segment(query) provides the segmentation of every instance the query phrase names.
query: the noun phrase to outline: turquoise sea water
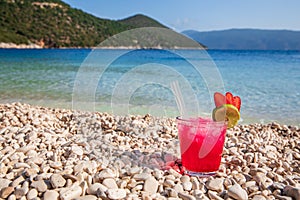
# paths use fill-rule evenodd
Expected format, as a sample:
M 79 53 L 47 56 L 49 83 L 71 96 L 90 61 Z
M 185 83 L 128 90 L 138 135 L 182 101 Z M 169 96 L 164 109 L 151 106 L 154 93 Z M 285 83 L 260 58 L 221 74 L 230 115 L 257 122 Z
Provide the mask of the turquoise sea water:
M 199 57 L 199 52 L 191 50 L 183 50 L 178 54 L 162 50 L 144 50 L 126 51 L 126 55 L 122 50 L 103 50 L 93 51 L 89 49 L 67 49 L 32 50 L 0 49 L 0 103 L 21 102 L 45 106 L 55 107 L 72 108 L 72 97 L 78 95 L 85 99 L 94 99 L 96 111 L 112 111 L 110 103 L 127 103 L 131 105 L 130 114 L 148 112 L 159 115 L 165 114 L 178 115 L 177 105 L 172 90 L 162 83 L 179 78 L 179 85 L 183 76 L 191 88 L 183 86 L 182 96 L 186 90 L 193 89 L 198 102 L 200 111 L 207 114 L 212 109 L 212 101 L 209 94 L 213 92 L 206 79 L 208 75 L 213 79 L 224 84 L 220 91 L 231 91 L 242 98 L 242 123 L 260 122 L 265 123 L 272 121 L 277 121 L 281 123 L 300 125 L 300 51 L 247 51 L 209 50 Z M 193 63 L 202 61 L 206 68 L 215 68 L 220 73 L 200 74 L 192 67 Z M 108 62 L 109 58 L 113 58 L 112 63 L 100 74 L 100 70 Z M 141 80 L 149 81 L 139 88 Z M 78 94 L 78 83 L 84 91 Z M 90 97 L 88 90 L 94 91 L 94 96 Z M 91 88 L 89 84 L 93 82 L 96 88 Z M 83 74 L 83 79 L 78 76 L 79 71 Z M 126 105 L 115 106 L 115 111 L 119 108 Z M 93 66 L 82 71 L 83 67 Z M 219 88 L 219 84 L 211 88 Z M 134 85 L 133 89 L 127 88 Z M 209 63 L 208 67 L 204 63 Z

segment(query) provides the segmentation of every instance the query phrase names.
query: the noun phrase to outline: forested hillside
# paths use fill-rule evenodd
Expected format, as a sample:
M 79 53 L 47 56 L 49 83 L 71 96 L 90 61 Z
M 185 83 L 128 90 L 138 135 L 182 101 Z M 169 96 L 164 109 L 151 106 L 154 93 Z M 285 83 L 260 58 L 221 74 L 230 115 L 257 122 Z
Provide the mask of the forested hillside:
M 149 25 L 161 27 L 159 22 L 145 16 L 140 15 L 120 21 L 98 18 L 81 10 L 72 8 L 67 4 L 59 0 L 0 0 L 0 43 L 29 44 L 36 44 L 45 48 L 74 47 L 89 47 L 96 46 L 105 39 L 117 33 L 134 28 L 140 27 L 144 25 Z

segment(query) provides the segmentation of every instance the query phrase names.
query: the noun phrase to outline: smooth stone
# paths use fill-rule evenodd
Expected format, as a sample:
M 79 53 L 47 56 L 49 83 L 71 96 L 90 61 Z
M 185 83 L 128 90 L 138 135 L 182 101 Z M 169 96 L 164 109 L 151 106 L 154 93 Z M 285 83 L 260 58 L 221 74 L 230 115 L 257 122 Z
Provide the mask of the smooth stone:
M 79 163 L 74 166 L 74 170 L 75 174 L 83 172 L 85 167 L 85 162 L 81 162 Z
M 208 195 L 210 199 L 218 200 L 222 200 L 224 199 L 219 196 L 218 195 L 216 191 L 210 191 L 212 190 L 208 191 Z
M 178 195 L 178 197 L 182 198 L 184 200 L 195 200 L 197 199 L 193 196 L 189 194 L 183 192 L 179 192 Z
M 276 195 L 275 194 L 276 199 L 281 200 L 293 200 L 293 198 L 288 196 Z
M 115 180 L 111 178 L 106 178 L 108 179 L 104 179 L 102 183 L 103 185 L 110 189 L 118 189 L 118 186 Z
M 158 181 L 153 177 L 151 177 L 147 179 L 146 180 L 144 184 L 143 190 L 146 192 L 149 192 L 151 194 L 155 194 L 157 192 L 159 184 Z
M 185 191 L 189 191 L 192 190 L 193 184 L 190 182 L 183 182 L 182 184 L 183 188 Z
M 1 164 L 0 162 L 0 178 L 1 180 L 3 176 L 4 177 L 8 171 L 9 168 L 7 166 L 6 167 L 4 163 Z M 0 144 L 1 142 L 1 135 L 0 137 Z
M 32 183 L 31 182 L 31 187 L 35 188 L 40 192 L 45 192 L 47 190 L 47 186 L 44 180 L 38 180 L 40 181 L 36 181 Z
M 10 186 L 8 185 L 13 181 L 6 179 L 0 178 L 0 192 L 2 188 Z
M 86 181 L 82 181 L 79 185 L 81 187 L 82 191 L 82 195 L 85 195 L 88 187 L 88 185 Z
M 17 199 L 19 199 L 27 194 L 28 190 L 28 188 L 16 188 L 14 191 L 14 195 L 15 195 Z
M 176 186 L 175 184 L 173 189 L 177 192 L 180 193 L 178 192 L 183 192 L 184 191 L 183 186 L 179 183 L 176 184 Z
M 253 177 L 256 182 L 260 185 L 266 182 L 266 178 L 267 178 L 265 173 L 261 172 L 257 172 L 255 176 Z
M 60 195 L 59 195 L 62 200 L 70 200 L 76 198 L 78 198 L 82 193 L 82 188 L 78 185 L 74 185 L 68 188 L 64 188 L 60 190 Z
M 300 200 L 300 187 L 298 187 L 298 188 L 287 185 L 287 186 L 284 187 L 283 192 L 284 195 L 291 197 L 297 200 Z
M 134 167 L 129 169 L 129 173 L 130 175 L 134 175 L 140 173 L 141 171 L 142 170 L 138 167 Z
M 0 198 L 4 198 L 4 199 L 8 197 L 12 192 L 13 194 L 14 189 L 15 188 L 10 186 L 8 187 L 1 188 L 3 189 L 0 191 Z
M 266 200 L 266 198 L 262 195 L 257 195 L 253 196 L 252 200 Z
M 228 195 L 233 198 L 239 200 L 243 200 L 248 199 L 248 195 L 246 191 L 238 184 L 235 184 L 229 188 L 228 191 Z
M 168 180 L 165 180 L 163 184 L 164 184 L 164 186 L 168 187 L 172 187 L 171 188 L 175 186 L 175 184 L 173 180 L 172 180 L 166 179 Z
M 83 151 L 81 147 L 77 146 L 72 146 L 71 150 L 72 152 L 73 153 L 79 156 L 82 156 L 84 152 Z
M 124 188 L 122 189 L 126 188 L 127 184 L 127 181 L 123 180 L 120 180 L 118 183 L 119 188 Z
M 178 193 L 173 189 L 171 188 L 167 188 L 166 193 L 167 191 L 168 197 L 178 197 Z
M 15 195 L 14 194 L 10 195 L 7 199 L 8 200 L 16 200 L 17 199 Z
M 51 162 L 50 165 L 51 168 L 58 169 L 62 168 L 62 163 L 59 161 L 55 161 L 57 162 Z
M 64 174 L 63 177 L 68 180 L 68 179 L 74 182 L 78 181 L 78 179 L 75 175 L 69 174 Z
M 24 168 L 30 168 L 30 166 L 26 163 L 15 163 L 14 166 L 15 169 Z
M 35 169 L 31 168 L 29 168 L 25 170 L 25 176 L 30 177 L 32 175 L 36 175 L 38 173 L 38 169 L 34 168 Z
M 107 192 L 108 198 L 116 200 L 117 199 L 122 199 L 126 197 L 126 190 L 124 189 L 108 189 Z
M 38 157 L 35 157 L 31 158 L 27 161 L 31 161 L 35 164 L 40 165 L 42 164 L 44 160 L 42 158 Z
M 183 183 L 188 182 L 190 181 L 190 177 L 186 175 L 184 175 L 180 177 L 180 181 Z
M 238 184 L 242 185 L 242 184 L 246 183 L 246 178 L 243 174 L 239 173 L 237 174 L 236 174 L 233 176 L 235 180 L 236 180 Z
M 132 177 L 136 180 L 139 181 L 140 180 L 144 181 L 150 177 L 150 174 L 146 173 L 139 173 L 141 174 L 136 174 Z
M 256 181 L 249 181 L 245 183 L 244 186 L 244 187 L 248 188 L 254 186 L 256 186 Z
M 5 178 L 11 180 L 15 179 L 14 178 L 14 174 L 15 173 L 11 172 L 7 174 L 6 174 Z
M 103 191 L 104 192 L 108 189 L 107 187 L 100 183 L 96 183 L 92 184 L 89 188 L 88 186 L 87 193 L 87 194 L 92 195 L 96 195 L 98 190 L 98 189 Z
M 49 190 L 45 192 L 43 196 L 43 200 L 57 200 L 59 196 L 59 193 L 57 191 L 53 190 Z
M 104 169 L 99 173 L 98 177 L 101 179 L 111 178 L 115 178 L 116 176 L 116 175 L 111 169 L 107 168 L 108 169 Z
M 82 196 L 74 199 L 75 200 L 97 200 L 97 197 L 93 195 L 84 195 L 86 196 Z
M 171 169 L 168 170 L 168 172 L 174 176 L 174 177 L 179 178 L 182 176 L 180 173 L 175 170 L 171 168 Z
M 166 180 L 170 180 L 174 182 L 176 181 L 176 177 L 172 174 L 170 174 L 166 176 L 165 177 Z
M 51 174 L 50 181 L 50 182 L 52 186 L 54 189 L 57 188 L 62 187 L 66 184 L 66 180 L 59 174 L 53 174 L 52 176 Z
M 86 171 L 90 174 L 95 174 L 98 170 L 97 171 L 98 165 L 95 161 L 90 161 L 86 163 Z
M 192 183 L 193 187 L 191 188 L 194 190 L 198 190 L 200 188 L 200 184 L 196 177 L 191 177 L 191 179 L 190 179 Z
M 273 188 L 283 190 L 284 189 L 286 185 L 282 183 L 274 182 L 272 186 Z
M 154 169 L 153 176 L 158 180 L 162 178 L 163 178 L 163 171 L 156 169 Z
M 135 191 L 139 191 L 143 189 L 143 185 L 141 184 L 139 184 L 134 187 Z
M 206 185 L 207 189 L 215 191 L 220 192 L 224 190 L 224 185 L 223 187 L 224 179 L 222 178 L 217 178 L 210 180 L 206 182 Z
M 96 196 L 100 198 L 101 199 L 108 199 L 107 196 L 106 192 L 102 191 L 101 191 L 100 187 L 97 191 L 97 192 Z
M 14 180 L 11 184 L 12 187 L 14 187 L 18 186 L 21 182 L 25 180 L 23 176 L 22 175 L 20 176 Z
M 195 189 L 193 192 L 193 196 L 194 196 L 198 199 L 202 198 L 204 194 L 204 192 L 198 189 Z
M 30 189 L 26 196 L 28 200 L 34 200 L 38 195 L 38 191 L 35 189 Z

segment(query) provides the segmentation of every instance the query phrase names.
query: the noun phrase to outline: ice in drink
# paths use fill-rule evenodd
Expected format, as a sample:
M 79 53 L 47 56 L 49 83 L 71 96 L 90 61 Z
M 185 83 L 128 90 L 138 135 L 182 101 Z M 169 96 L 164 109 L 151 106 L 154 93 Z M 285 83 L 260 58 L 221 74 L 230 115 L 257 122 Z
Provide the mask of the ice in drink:
M 210 119 L 196 118 L 198 119 L 183 119 L 177 118 L 178 124 L 178 131 L 179 135 L 180 145 L 182 164 L 184 166 L 188 173 L 198 173 L 203 174 L 212 172 L 216 172 L 219 168 L 223 149 L 227 127 L 225 122 L 216 122 Z

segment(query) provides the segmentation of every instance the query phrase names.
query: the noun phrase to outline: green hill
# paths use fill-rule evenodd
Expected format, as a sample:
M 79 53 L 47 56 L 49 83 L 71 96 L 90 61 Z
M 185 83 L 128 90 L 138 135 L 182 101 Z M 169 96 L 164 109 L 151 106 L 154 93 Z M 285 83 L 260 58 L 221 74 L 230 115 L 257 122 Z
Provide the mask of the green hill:
M 141 14 L 138 14 L 118 21 L 129 26 L 134 27 L 153 27 L 168 28 L 157 21 L 151 18 Z
M 37 44 L 47 48 L 72 47 L 89 47 L 96 46 L 105 39 L 120 32 L 134 28 L 149 26 L 156 26 L 163 27 L 160 23 L 148 17 L 142 15 L 138 15 L 122 20 L 117 21 L 113 20 L 101 19 L 77 9 L 72 8 L 67 4 L 59 0 L 0 0 L 0 43 L 31 44 Z

